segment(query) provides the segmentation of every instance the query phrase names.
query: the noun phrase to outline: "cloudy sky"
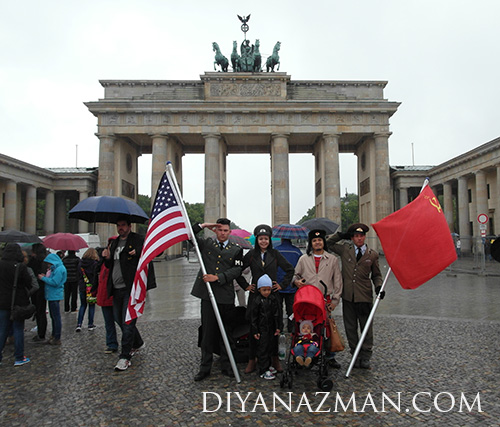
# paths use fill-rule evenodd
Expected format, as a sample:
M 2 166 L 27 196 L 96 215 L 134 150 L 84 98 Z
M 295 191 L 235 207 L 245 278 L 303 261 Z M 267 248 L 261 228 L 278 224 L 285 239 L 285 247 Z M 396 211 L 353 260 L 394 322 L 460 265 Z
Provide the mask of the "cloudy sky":
M 0 123 L 2 139 L 0 152 L 41 167 L 98 166 L 97 121 L 82 103 L 104 97 L 99 79 L 197 79 L 206 71 L 213 71 L 212 41 L 218 42 L 224 54 L 229 57 L 233 40 L 243 40 L 237 15 L 251 14 L 249 40 L 260 39 L 263 57 L 269 55 L 275 42 L 281 41 L 281 71 L 288 73 L 293 80 L 388 80 L 385 98 L 403 103 L 391 120 L 390 165 L 435 165 L 472 149 L 499 136 L 498 101 L 500 94 L 499 76 L 500 4 L 497 0 L 360 0 L 356 1 L 322 0 L 309 3 L 293 0 L 282 2 L 261 1 L 243 2 L 221 0 L 184 2 L 164 0 L 62 0 L 26 0 L 22 2 L 4 2 L 0 19 L 1 66 L 0 71 Z M 271 221 L 269 155 L 247 156 L 233 155 L 228 157 L 228 216 L 239 225 L 250 230 L 258 223 Z M 291 222 L 297 222 L 313 204 L 313 155 L 290 155 Z M 184 158 L 185 201 L 203 202 L 203 155 L 189 155 Z M 341 155 L 341 191 L 357 192 L 355 155 Z M 150 194 L 150 156 L 140 158 L 140 194 Z M 252 191 L 241 188 L 247 174 L 255 177 L 258 171 L 262 178 Z

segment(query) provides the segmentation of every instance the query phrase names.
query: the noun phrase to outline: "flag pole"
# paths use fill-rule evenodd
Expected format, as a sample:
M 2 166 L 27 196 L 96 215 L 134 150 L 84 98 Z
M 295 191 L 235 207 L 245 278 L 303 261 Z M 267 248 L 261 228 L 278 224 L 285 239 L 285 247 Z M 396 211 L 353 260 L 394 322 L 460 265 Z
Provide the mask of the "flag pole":
M 381 299 L 380 295 L 384 290 L 386 284 L 391 271 L 390 267 L 387 272 L 380 290 L 377 296 L 369 316 L 367 320 L 366 324 L 354 353 L 348 369 L 346 373 L 345 377 L 348 378 L 353 368 L 354 364 L 361 349 L 361 347 L 365 339 L 374 316 Z
M 380 290 L 377 296 L 365 326 L 358 343 L 347 371 L 345 377 L 348 378 L 352 370 L 363 343 L 365 339 L 374 316 L 381 299 L 380 294 L 384 291 L 387 281 L 392 269 L 389 267 Z M 429 182 L 429 178 L 425 178 L 424 182 L 420 191 L 421 192 Z
M 217 305 L 217 303 L 211 287 L 210 282 L 205 282 L 208 293 L 221 334 L 230 362 L 237 383 L 241 383 L 241 379 L 236 364 L 229 342 Z M 188 219 L 188 223 L 186 225 L 192 238 L 192 242 L 199 261 L 201 270 L 203 275 L 206 275 L 207 273 L 201 254 L 196 237 L 194 235 L 184 203 L 175 176 L 171 162 L 167 162 L 167 166 L 166 171 L 170 178 L 179 201 L 180 206 L 184 217 Z

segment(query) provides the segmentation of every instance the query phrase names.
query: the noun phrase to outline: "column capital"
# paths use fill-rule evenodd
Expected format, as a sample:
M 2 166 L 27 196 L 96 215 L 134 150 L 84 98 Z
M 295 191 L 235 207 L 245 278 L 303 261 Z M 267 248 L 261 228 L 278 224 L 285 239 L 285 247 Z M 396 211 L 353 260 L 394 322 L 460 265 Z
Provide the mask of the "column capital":
M 374 134 L 374 138 L 379 138 L 384 137 L 389 138 L 392 134 L 392 132 L 375 132 Z
M 169 135 L 168 133 L 150 133 L 152 134 L 148 134 L 152 139 L 159 138 L 163 138 L 168 139 Z
M 341 134 L 342 133 L 331 132 L 327 132 L 329 133 L 323 133 L 322 136 L 324 139 L 329 138 L 340 138 Z
M 284 138 L 288 139 L 290 136 L 290 134 L 288 133 L 272 133 L 271 135 L 271 139 L 273 140 L 277 138 Z
M 104 133 L 100 133 L 96 132 L 95 135 L 97 137 L 100 139 L 103 138 L 110 138 L 114 140 L 116 139 L 116 137 L 114 133 L 108 133 L 110 134 Z
M 478 170 L 477 170 L 473 172 L 475 176 L 476 175 L 484 175 L 485 173 L 485 171 L 481 169 L 480 169 Z
M 215 138 L 219 139 L 221 138 L 221 134 L 216 132 L 213 132 L 209 133 L 203 133 L 201 134 L 204 139 L 211 138 Z

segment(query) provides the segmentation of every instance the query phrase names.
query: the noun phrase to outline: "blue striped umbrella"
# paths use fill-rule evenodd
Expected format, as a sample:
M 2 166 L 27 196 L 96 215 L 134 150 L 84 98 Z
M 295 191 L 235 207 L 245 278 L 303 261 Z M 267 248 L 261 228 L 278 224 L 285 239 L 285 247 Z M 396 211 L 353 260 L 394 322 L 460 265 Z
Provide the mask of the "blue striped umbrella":
M 282 224 L 273 227 L 273 237 L 277 238 L 292 239 L 307 239 L 308 235 L 308 230 L 304 227 L 299 225 L 289 224 Z

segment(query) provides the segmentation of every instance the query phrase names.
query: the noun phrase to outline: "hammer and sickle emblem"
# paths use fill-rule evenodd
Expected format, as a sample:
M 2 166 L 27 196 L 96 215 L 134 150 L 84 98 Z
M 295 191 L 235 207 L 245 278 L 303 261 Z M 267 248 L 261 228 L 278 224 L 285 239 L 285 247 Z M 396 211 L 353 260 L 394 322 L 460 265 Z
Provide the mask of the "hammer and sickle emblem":
M 442 209 L 438 200 L 436 197 L 433 197 L 429 199 L 430 204 L 437 209 L 439 213 L 442 213 Z

